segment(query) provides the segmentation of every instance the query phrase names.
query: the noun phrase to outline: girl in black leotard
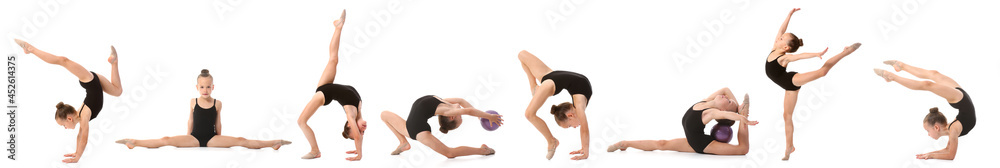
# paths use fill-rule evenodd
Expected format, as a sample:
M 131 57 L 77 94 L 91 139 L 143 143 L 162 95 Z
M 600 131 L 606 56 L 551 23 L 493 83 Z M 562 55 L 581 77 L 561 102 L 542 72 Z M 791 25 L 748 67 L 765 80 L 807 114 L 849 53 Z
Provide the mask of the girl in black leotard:
M 793 129 L 792 114 L 797 101 L 798 91 L 805 84 L 825 76 L 835 64 L 844 57 L 852 53 L 860 47 L 860 43 L 855 43 L 845 48 L 842 52 L 826 61 L 824 65 L 819 69 L 815 71 L 800 73 L 792 71 L 786 71 L 787 64 L 798 60 L 816 57 L 822 58 L 827 50 L 817 53 L 788 54 L 797 51 L 799 47 L 803 45 L 802 40 L 792 33 L 786 33 L 787 26 L 793 13 L 801 9 L 795 8 L 790 11 L 788 16 L 779 29 L 778 34 L 774 42 L 770 53 L 766 60 L 765 67 L 765 72 L 769 79 L 781 88 L 785 90 L 784 107 L 784 112 L 786 147 L 785 156 L 781 160 L 788 160 L 789 156 L 795 149 L 792 138 Z
M 479 148 L 463 146 L 452 148 L 445 145 L 432 134 L 430 125 L 426 121 L 436 115 L 440 124 L 440 131 L 445 133 L 456 128 L 462 124 L 462 120 L 461 115 L 465 115 L 474 116 L 487 119 L 494 124 L 503 125 L 501 115 L 486 113 L 474 108 L 466 100 L 459 98 L 447 98 L 443 99 L 432 95 L 428 95 L 417 99 L 412 106 L 409 115 L 405 120 L 395 113 L 388 111 L 382 112 L 381 118 L 394 134 L 400 142 L 396 149 L 390 155 L 397 155 L 411 148 L 406 138 L 410 138 L 418 141 L 448 158 L 471 155 L 491 155 L 496 152 L 484 144 Z
M 552 106 L 551 111 L 558 125 L 563 128 L 575 127 L 580 127 L 581 145 L 581 149 L 569 153 L 572 155 L 577 155 L 570 159 L 577 160 L 587 159 L 589 156 L 589 126 L 585 111 L 593 92 L 588 78 L 582 74 L 566 71 L 553 71 L 538 58 L 532 54 L 526 51 L 521 51 L 518 57 L 524 70 L 528 77 L 531 91 L 533 96 L 526 110 L 526 117 L 544 137 L 548 143 L 546 159 L 550 159 L 554 156 L 555 150 L 558 145 L 558 140 L 551 133 L 545 122 L 539 117 L 536 114 L 548 97 L 554 96 L 564 89 L 570 94 L 573 102 L 567 102 Z
M 335 30 L 330 45 L 329 60 L 322 74 L 312 97 L 303 110 L 297 122 L 310 144 L 311 148 L 310 152 L 300 158 L 305 159 L 310 159 L 322 157 L 313 131 L 307 122 L 320 106 L 324 106 L 336 101 L 343 107 L 347 120 L 344 125 L 342 135 L 344 138 L 354 140 L 355 150 L 347 151 L 348 154 L 356 154 L 356 155 L 345 159 L 355 161 L 362 159 L 362 145 L 364 133 L 367 127 L 367 122 L 361 117 L 360 108 L 362 103 L 360 93 L 352 86 L 333 83 L 337 72 L 339 46 L 342 28 L 346 17 L 346 10 L 344 10 L 341 15 L 340 19 L 334 21 Z
M 23 50 L 24 54 L 33 54 L 47 63 L 59 65 L 63 67 L 78 78 L 79 84 L 83 87 L 86 92 L 84 101 L 79 110 L 67 104 L 61 102 L 56 105 L 55 119 L 57 123 L 67 129 L 75 129 L 76 125 L 80 124 L 79 134 L 77 140 L 77 145 L 76 152 L 64 155 L 71 158 L 63 159 L 63 162 L 70 163 L 74 163 L 78 161 L 82 155 L 87 144 L 89 132 L 89 121 L 95 119 L 102 110 L 104 98 L 102 92 L 117 97 L 121 95 L 122 89 L 118 71 L 118 58 L 114 47 L 112 46 L 110 55 L 108 61 L 111 65 L 111 81 L 103 76 L 88 70 L 75 62 L 65 57 L 54 55 L 38 49 L 24 41 L 16 38 L 15 41 Z
M 684 114 L 682 120 L 682 125 L 685 132 L 686 138 L 680 138 L 669 140 L 649 140 L 621 141 L 608 147 L 608 152 L 613 152 L 619 150 L 625 150 L 630 147 L 646 151 L 659 150 L 667 150 L 683 152 L 692 152 L 706 154 L 729 155 L 746 155 L 749 149 L 748 125 L 756 125 L 757 121 L 749 121 L 747 118 L 748 114 L 749 98 L 747 94 L 741 107 L 737 102 L 729 88 L 723 88 L 705 99 L 691 106 Z M 705 134 L 704 130 L 707 123 L 712 120 L 717 120 L 720 124 L 725 123 L 731 123 L 734 121 L 740 121 L 739 131 L 737 134 L 739 145 L 733 145 L 728 143 L 717 141 L 712 136 Z
M 953 160 L 957 152 L 958 142 L 958 138 L 967 134 L 973 129 L 976 124 L 976 119 L 975 108 L 969 95 L 959 84 L 949 77 L 942 74 L 934 70 L 927 70 L 909 65 L 900 61 L 890 60 L 883 63 L 893 66 L 896 72 L 905 71 L 919 78 L 928 79 L 932 81 L 919 81 L 901 77 L 882 69 L 875 69 L 875 73 L 885 79 L 886 82 L 894 81 L 908 88 L 915 90 L 923 90 L 930 91 L 943 98 L 954 108 L 958 110 L 958 114 L 952 122 L 948 123 L 945 116 L 939 111 L 937 107 L 931 108 L 930 112 L 925 117 L 923 127 L 933 139 L 937 139 L 944 135 L 949 137 L 948 146 L 944 149 L 923 154 L 916 154 L 917 159 L 936 159 Z
M 197 78 L 197 89 L 200 94 L 199 97 L 191 99 L 190 110 L 190 119 L 188 127 L 187 134 L 156 139 L 139 140 L 133 139 L 122 139 L 115 142 L 122 144 L 131 149 L 137 146 L 151 148 L 157 148 L 163 146 L 188 147 L 222 147 L 226 148 L 234 146 L 240 146 L 252 149 L 258 149 L 266 147 L 271 147 L 276 150 L 283 146 L 292 143 L 284 140 L 271 140 L 267 141 L 257 140 L 249 140 L 245 138 L 228 136 L 221 135 L 221 120 L 222 102 L 212 97 L 211 94 L 214 89 L 214 80 L 207 70 L 203 69 Z

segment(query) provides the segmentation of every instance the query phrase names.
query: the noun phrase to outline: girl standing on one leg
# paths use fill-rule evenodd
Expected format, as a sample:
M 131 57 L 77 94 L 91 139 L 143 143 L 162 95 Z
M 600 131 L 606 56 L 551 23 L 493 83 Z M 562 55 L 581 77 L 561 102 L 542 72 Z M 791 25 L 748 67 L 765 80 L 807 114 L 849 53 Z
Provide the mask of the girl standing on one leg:
M 551 109 L 551 113 L 560 127 L 565 128 L 574 127 L 572 128 L 580 127 L 581 144 L 582 146 L 580 150 L 570 152 L 571 155 L 579 154 L 571 159 L 576 160 L 588 159 L 589 155 L 589 143 L 590 139 L 589 126 L 585 111 L 592 94 L 591 86 L 588 78 L 581 74 L 567 71 L 553 71 L 538 58 L 532 54 L 526 51 L 519 52 L 519 58 L 522 67 L 528 77 L 530 89 L 533 96 L 526 110 L 525 115 L 528 120 L 544 137 L 548 143 L 548 151 L 546 158 L 551 159 L 559 142 L 551 133 L 545 122 L 540 118 L 536 114 L 548 97 L 554 96 L 564 89 L 570 93 L 573 103 L 565 102 L 558 105 L 553 105 Z
M 431 95 L 427 95 L 416 100 L 412 106 L 408 118 L 404 120 L 396 114 L 389 111 L 385 111 L 381 114 L 381 118 L 390 129 L 400 142 L 396 150 L 391 153 L 391 155 L 397 155 L 411 148 L 406 138 L 410 138 L 418 141 L 448 158 L 454 158 L 459 156 L 476 155 L 492 155 L 496 152 L 484 144 L 478 148 L 463 146 L 452 148 L 445 145 L 431 133 L 431 127 L 426 121 L 437 114 L 439 120 L 441 132 L 446 133 L 459 127 L 463 122 L 461 115 L 468 115 L 488 119 L 492 124 L 503 125 L 501 115 L 486 113 L 474 108 L 466 100 L 459 98 L 448 98 L 444 99 Z
M 354 87 L 347 85 L 333 84 L 337 71 L 339 46 L 342 28 L 346 17 L 346 10 L 344 10 L 341 15 L 340 19 L 334 21 L 335 30 L 331 41 L 329 53 L 330 57 L 326 67 L 323 72 L 314 94 L 304 109 L 298 120 L 298 124 L 309 142 L 311 147 L 311 151 L 300 158 L 305 159 L 310 159 L 322 157 L 312 128 L 307 125 L 307 122 L 320 106 L 324 106 L 329 104 L 335 100 L 344 108 L 347 120 L 341 135 L 345 138 L 354 140 L 355 144 L 356 150 L 347 151 L 348 154 L 356 154 L 356 156 L 346 158 L 346 160 L 355 161 L 362 159 L 362 145 L 363 135 L 367 127 L 367 123 L 362 117 L 360 113 L 360 109 L 362 101 L 360 95 Z
M 919 78 L 932 80 L 930 81 L 919 81 L 902 77 L 882 69 L 875 69 L 875 73 L 885 79 L 886 82 L 895 81 L 901 85 L 913 90 L 922 90 L 929 91 L 945 99 L 951 106 L 959 111 L 958 114 L 950 124 L 946 123 L 946 117 L 939 111 L 937 107 L 931 108 L 929 113 L 925 117 L 923 123 L 924 128 L 933 139 L 937 139 L 943 136 L 948 136 L 949 140 L 946 148 L 937 151 L 916 155 L 916 159 L 934 159 L 953 160 L 957 152 L 958 142 L 958 138 L 968 134 L 976 124 L 975 108 L 969 95 L 959 84 L 949 77 L 942 74 L 934 70 L 927 70 L 909 65 L 900 61 L 890 60 L 883 63 L 893 66 L 896 72 L 905 71 Z
M 163 146 L 188 147 L 220 147 L 227 148 L 235 146 L 240 146 L 252 149 L 258 149 L 266 147 L 271 147 L 276 150 L 282 146 L 292 143 L 284 140 L 271 140 L 267 141 L 257 140 L 250 140 L 240 137 L 225 136 L 221 134 L 221 121 L 222 101 L 212 98 L 211 94 L 214 89 L 213 78 L 207 70 L 203 69 L 197 78 L 196 88 L 201 95 L 190 100 L 190 109 L 187 135 L 182 135 L 145 140 L 127 139 L 122 139 L 115 142 L 122 144 L 131 149 L 137 146 L 151 148 L 157 148 Z
M 65 104 L 61 102 L 56 105 L 56 109 L 55 121 L 66 129 L 75 129 L 76 125 L 80 125 L 77 141 L 76 152 L 64 155 L 64 157 L 71 157 L 63 160 L 66 163 L 77 163 L 82 156 L 88 140 L 89 130 L 89 121 L 95 119 L 101 111 L 103 107 L 103 92 L 116 97 L 120 96 L 123 91 L 120 80 L 118 70 L 118 57 L 115 49 L 112 45 L 110 54 L 108 61 L 111 65 L 111 81 L 104 76 L 88 70 L 75 62 L 63 56 L 57 56 L 38 49 L 24 41 L 16 38 L 15 41 L 23 50 L 24 54 L 33 54 L 47 63 L 59 65 L 63 67 L 76 76 L 80 84 L 86 91 L 86 96 L 79 110 L 74 109 L 71 105 Z
M 826 61 L 824 65 L 819 69 L 811 72 L 799 73 L 786 70 L 787 65 L 791 62 L 803 59 L 815 57 L 821 58 L 825 54 L 827 50 L 817 53 L 788 54 L 797 51 L 798 48 L 803 45 L 802 40 L 793 34 L 785 32 L 792 14 L 801 9 L 795 8 L 789 12 L 788 16 L 779 29 L 777 36 L 773 44 L 771 52 L 766 60 L 765 67 L 765 71 L 768 77 L 776 84 L 786 90 L 784 101 L 784 113 L 786 144 L 785 156 L 781 160 L 788 160 L 791 153 L 795 151 L 792 138 L 794 128 L 792 122 L 794 108 L 797 102 L 798 90 L 805 84 L 825 76 L 836 63 L 846 56 L 854 52 L 860 47 L 861 43 L 855 43 L 847 47 L 840 53 Z

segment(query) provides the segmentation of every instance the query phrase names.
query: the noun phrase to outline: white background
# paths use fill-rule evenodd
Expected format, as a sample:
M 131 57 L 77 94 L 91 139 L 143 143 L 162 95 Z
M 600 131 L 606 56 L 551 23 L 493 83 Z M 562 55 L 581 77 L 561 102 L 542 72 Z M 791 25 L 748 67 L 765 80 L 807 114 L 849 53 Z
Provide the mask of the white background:
M 18 54 L 18 161 L 3 159 L 2 167 L 530 167 L 839 167 L 994 167 L 996 123 L 996 78 L 1000 68 L 994 48 L 999 45 L 997 1 L 927 1 L 905 0 L 879 1 L 696 1 L 524 0 L 491 2 L 383 0 L 379 1 L 172 1 L 168 2 L 39 0 L 35 1 L 4 1 L 0 8 L 0 29 L 6 37 L 0 54 Z M 685 108 L 721 87 L 730 87 L 738 96 L 748 92 L 752 98 L 751 118 L 762 124 L 750 127 L 750 156 L 720 156 L 658 151 L 603 152 L 609 144 L 622 140 L 681 138 L 684 134 L 679 122 Z M 396 157 L 388 154 L 399 144 L 377 114 L 386 109 L 405 117 L 413 100 L 426 94 L 470 99 L 479 109 L 494 109 L 506 116 L 506 125 L 490 133 L 472 122 L 446 135 L 433 131 L 448 146 L 488 144 L 498 151 L 494 156 L 471 156 L 448 159 L 411 140 L 413 149 Z M 530 98 L 527 81 L 515 55 L 521 50 L 530 50 L 553 69 L 579 72 L 590 77 L 595 93 L 587 111 L 591 129 L 591 159 L 571 162 L 569 152 L 580 148 L 579 130 L 558 128 L 548 113 L 548 105 L 570 100 L 566 93 L 550 98 L 537 114 L 547 122 L 561 143 L 553 160 L 545 160 L 546 144 L 542 136 L 521 116 Z M 979 122 L 970 135 L 962 137 L 956 161 L 917 161 L 913 155 L 943 148 L 947 138 L 929 139 L 920 124 L 929 107 L 939 107 L 951 119 L 957 112 L 942 99 L 927 91 L 911 91 L 895 83 L 886 83 L 871 72 L 872 68 L 892 69 L 880 61 L 895 58 L 912 65 L 939 70 L 959 82 L 977 104 Z M 787 29 L 805 40 L 801 52 L 816 52 L 830 46 L 828 58 L 855 41 L 865 45 L 842 61 L 825 77 L 802 87 L 796 111 L 796 148 L 791 161 L 780 161 L 784 148 L 782 105 L 783 91 L 764 76 L 763 64 L 777 30 L 791 8 L 801 7 Z M 64 130 L 52 120 L 54 103 L 62 101 L 78 107 L 84 95 L 75 78 L 60 67 L 46 64 L 32 55 L 23 55 L 10 38 L 21 38 L 50 53 L 66 56 L 97 73 L 109 76 L 108 45 L 117 46 L 122 80 L 126 92 L 120 97 L 105 96 L 105 108 L 91 124 L 90 143 L 79 164 L 63 164 L 61 155 L 74 152 L 76 130 Z M 323 158 L 311 160 L 298 159 L 310 149 L 295 121 L 313 92 L 326 60 L 333 22 L 344 8 L 348 10 L 336 83 L 354 85 L 363 97 L 362 115 L 368 122 L 363 161 L 345 162 L 342 152 L 353 149 L 353 141 L 342 139 L 343 110 L 337 106 L 322 106 L 309 123 L 316 132 Z M 222 114 L 223 134 L 258 139 L 286 139 L 295 142 L 278 150 L 188 148 L 128 149 L 112 141 L 123 138 L 149 139 L 185 134 L 189 99 L 197 96 L 194 77 L 205 67 L 215 76 L 215 97 L 227 104 Z M 788 69 L 803 72 L 818 69 L 825 60 L 811 59 L 793 63 Z

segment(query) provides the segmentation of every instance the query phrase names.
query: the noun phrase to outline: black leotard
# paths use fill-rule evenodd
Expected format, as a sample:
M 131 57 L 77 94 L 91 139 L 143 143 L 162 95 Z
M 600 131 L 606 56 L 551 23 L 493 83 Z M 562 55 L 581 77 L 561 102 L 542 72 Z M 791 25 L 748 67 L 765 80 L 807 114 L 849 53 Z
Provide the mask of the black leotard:
M 435 115 L 436 110 L 439 105 L 443 102 L 432 95 L 427 95 L 417 99 L 413 104 L 410 111 L 409 115 L 406 121 L 406 127 L 409 135 L 411 139 L 417 140 L 417 134 L 421 132 L 427 131 L 431 131 L 430 125 L 428 124 L 427 120 Z
M 328 105 L 334 100 L 338 101 L 342 106 L 347 105 L 352 105 L 356 107 L 360 108 L 361 97 L 355 88 L 351 86 L 347 85 L 335 84 L 332 83 L 319 86 L 316 90 L 316 92 L 323 92 L 325 100 L 324 105 Z
M 798 72 L 791 71 L 787 71 L 785 67 L 781 66 L 777 59 L 785 55 L 783 54 L 772 61 L 767 61 L 765 65 L 765 71 L 767 76 L 776 84 L 787 91 L 796 91 L 800 89 L 800 86 L 795 86 L 792 81 L 793 76 Z
M 216 123 L 218 115 L 218 112 L 215 105 L 215 100 L 210 108 L 203 108 L 196 102 L 198 102 L 196 97 L 192 117 L 192 131 L 190 135 L 194 136 L 199 142 L 200 147 L 207 147 L 208 141 L 218 134 L 216 131 Z
M 91 71 L 93 78 L 90 82 L 85 82 L 87 83 L 81 81 L 80 84 L 86 91 L 86 96 L 84 100 L 84 106 L 89 107 L 91 112 L 90 120 L 95 119 L 101 111 L 103 107 L 103 91 L 101 83 L 98 75 Z
M 581 74 L 573 72 L 567 71 L 553 71 L 543 76 L 540 81 L 544 81 L 548 79 L 552 79 L 555 85 L 555 90 L 552 96 L 559 94 L 561 90 L 565 89 L 571 94 L 581 94 L 585 96 L 588 103 L 592 94 L 592 90 L 591 85 L 589 79 L 585 76 Z
M 961 121 L 963 129 L 960 135 L 961 136 L 968 134 L 972 130 L 976 123 L 975 109 L 971 99 L 967 92 L 962 88 L 956 87 L 956 89 L 960 90 L 963 94 L 963 98 L 959 102 L 949 104 L 954 108 L 959 110 L 958 114 L 952 124 L 956 121 Z
M 704 150 L 714 139 L 713 137 L 704 133 L 705 125 L 703 122 L 702 117 L 703 111 L 708 109 L 697 110 L 693 110 L 694 106 L 698 104 L 697 102 L 696 104 L 691 106 L 684 115 L 682 119 L 682 123 L 686 136 L 687 141 L 689 145 L 693 148 L 695 152 L 704 154 Z M 698 103 L 706 102 L 702 101 Z

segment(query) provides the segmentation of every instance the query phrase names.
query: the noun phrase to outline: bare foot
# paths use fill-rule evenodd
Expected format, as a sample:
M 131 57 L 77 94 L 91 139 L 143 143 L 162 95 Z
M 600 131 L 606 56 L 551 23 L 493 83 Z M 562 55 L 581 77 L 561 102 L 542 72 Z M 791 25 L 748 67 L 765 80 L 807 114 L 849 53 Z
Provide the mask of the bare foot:
M 136 140 L 132 139 L 123 139 L 115 141 L 115 143 L 123 144 L 127 146 L 129 149 L 133 149 L 135 146 L 134 141 Z
M 321 157 L 321 153 L 318 151 L 310 151 L 312 152 L 305 154 L 307 155 L 302 156 L 301 159 L 312 159 L 319 158 Z
M 30 54 L 34 51 L 34 47 L 26 42 L 20 39 L 14 39 L 16 43 L 17 44 L 22 48 L 24 53 L 26 54 Z
M 781 159 L 784 161 L 785 161 L 789 160 L 790 154 L 795 151 L 795 149 L 792 145 L 792 147 L 788 147 L 786 148 L 786 152 L 784 158 Z
M 293 142 L 285 140 L 284 140 L 280 140 L 276 142 L 272 147 L 274 150 L 278 150 L 281 146 L 290 144 Z
M 488 147 L 487 145 L 483 144 L 481 145 L 481 149 L 483 149 L 487 152 L 483 155 L 494 155 L 496 153 L 494 149 Z
M 402 143 L 404 144 L 400 144 L 390 155 L 399 155 L 401 152 L 409 150 L 411 148 L 409 144 L 407 143 Z
M 111 46 L 111 53 L 108 59 L 108 62 L 114 65 L 117 65 L 118 61 L 118 57 L 115 49 L 114 46 Z
M 901 70 L 902 63 L 901 61 L 893 60 L 889 60 L 882 62 L 885 64 L 893 66 L 893 67 L 896 72 L 900 72 Z
M 549 161 L 554 155 L 555 151 L 559 144 L 558 140 L 557 140 L 553 139 L 555 140 L 549 142 L 548 149 L 546 157 Z
M 618 142 L 608 147 L 607 152 L 614 152 L 619 150 L 624 151 L 628 148 L 623 145 L 623 142 Z
M 887 70 L 877 69 L 878 68 L 874 69 L 874 72 L 881 77 L 887 82 L 891 82 L 893 80 L 891 76 L 891 73 L 886 71 Z

